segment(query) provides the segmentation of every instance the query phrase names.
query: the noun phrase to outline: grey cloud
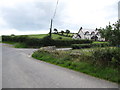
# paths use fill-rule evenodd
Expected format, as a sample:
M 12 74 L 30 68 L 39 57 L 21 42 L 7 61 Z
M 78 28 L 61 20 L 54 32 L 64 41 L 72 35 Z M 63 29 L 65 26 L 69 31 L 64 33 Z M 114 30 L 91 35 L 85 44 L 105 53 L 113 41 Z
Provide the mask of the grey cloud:
M 14 28 L 20 30 L 33 30 L 48 29 L 49 27 L 50 20 L 52 16 L 54 11 L 55 6 L 54 4 L 56 3 L 48 2 L 49 3 L 42 2 L 38 2 L 37 4 L 37 2 L 33 4 L 32 3 L 28 3 L 16 6 L 16 8 L 3 8 L 2 11 L 4 20 L 6 21 L 9 26 L 9 28 Z M 59 21 L 58 19 L 57 21 Z

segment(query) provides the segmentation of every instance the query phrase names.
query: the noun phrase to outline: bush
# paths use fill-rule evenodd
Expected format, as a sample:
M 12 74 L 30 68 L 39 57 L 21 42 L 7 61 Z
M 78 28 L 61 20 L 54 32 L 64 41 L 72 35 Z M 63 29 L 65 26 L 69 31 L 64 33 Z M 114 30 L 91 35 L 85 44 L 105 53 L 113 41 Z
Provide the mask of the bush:
M 106 47 L 111 45 L 108 43 L 92 43 L 92 47 Z
M 91 48 L 91 44 L 73 44 L 71 45 L 72 49 L 78 49 L 87 48 Z
M 120 66 L 120 48 L 107 48 L 103 49 L 98 49 L 94 50 L 92 55 L 93 57 L 93 64 L 97 65 L 108 66 L 114 66 L 115 67 Z

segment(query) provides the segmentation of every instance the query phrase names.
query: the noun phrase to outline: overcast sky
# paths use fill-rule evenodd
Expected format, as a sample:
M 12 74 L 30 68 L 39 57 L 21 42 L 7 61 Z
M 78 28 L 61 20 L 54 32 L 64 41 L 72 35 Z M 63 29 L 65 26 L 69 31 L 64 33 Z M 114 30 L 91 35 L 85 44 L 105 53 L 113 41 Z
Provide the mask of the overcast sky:
M 56 5 L 57 0 L 0 0 L 0 35 L 13 34 L 33 34 L 37 33 L 38 34 L 47 33 L 49 32 L 50 20 L 53 16 L 53 15 Z M 118 1 L 120 0 L 59 0 L 59 2 L 57 10 L 56 15 L 53 22 L 53 28 L 57 28 L 59 31 L 68 29 L 72 32 L 78 32 L 79 28 L 82 27 L 84 28 L 82 29 L 93 29 L 97 28 L 104 27 L 109 23 L 109 21 L 112 23 L 116 22 L 118 19 Z

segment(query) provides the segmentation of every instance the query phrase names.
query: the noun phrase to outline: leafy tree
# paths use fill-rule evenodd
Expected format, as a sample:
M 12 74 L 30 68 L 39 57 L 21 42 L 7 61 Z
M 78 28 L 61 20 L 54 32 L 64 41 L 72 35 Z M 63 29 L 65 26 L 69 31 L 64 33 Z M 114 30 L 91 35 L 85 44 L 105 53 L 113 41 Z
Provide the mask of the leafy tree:
M 58 33 L 58 31 L 55 27 L 54 31 L 57 35 Z
M 67 37 L 70 32 L 70 30 L 66 30 L 66 31 Z
M 113 45 L 120 45 L 120 23 L 117 21 L 116 23 L 112 25 L 109 23 L 108 27 L 107 25 L 106 28 L 99 29 L 99 31 L 101 35 L 102 38 L 105 38 L 106 41 L 108 41 Z
M 16 35 L 12 34 L 10 35 L 13 37 Z
M 64 33 L 64 31 L 62 29 L 61 32 L 62 36 Z

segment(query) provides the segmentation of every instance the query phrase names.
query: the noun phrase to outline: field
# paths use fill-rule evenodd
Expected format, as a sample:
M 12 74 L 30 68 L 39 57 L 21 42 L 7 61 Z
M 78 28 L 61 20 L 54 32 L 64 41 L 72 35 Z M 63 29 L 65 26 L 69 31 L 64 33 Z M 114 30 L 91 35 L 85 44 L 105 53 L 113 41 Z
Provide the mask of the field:
M 61 38 L 63 40 L 69 40 L 73 38 L 69 37 L 63 36 L 56 34 L 52 34 L 52 38 L 55 39 L 60 39 Z M 28 37 L 37 38 L 45 38 L 43 37 L 48 36 L 48 34 L 35 34 L 31 35 L 28 35 Z M 70 35 L 71 35 L 71 34 L 70 33 Z

